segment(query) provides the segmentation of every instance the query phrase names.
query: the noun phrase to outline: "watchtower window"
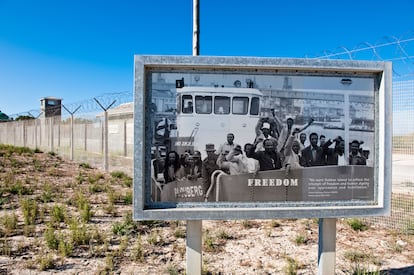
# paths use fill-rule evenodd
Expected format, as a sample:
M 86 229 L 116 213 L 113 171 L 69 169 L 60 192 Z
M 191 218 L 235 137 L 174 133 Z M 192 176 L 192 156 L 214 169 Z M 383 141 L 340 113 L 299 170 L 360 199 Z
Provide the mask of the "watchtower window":
M 58 105 L 58 102 L 55 100 L 47 100 L 47 106 L 54 106 Z

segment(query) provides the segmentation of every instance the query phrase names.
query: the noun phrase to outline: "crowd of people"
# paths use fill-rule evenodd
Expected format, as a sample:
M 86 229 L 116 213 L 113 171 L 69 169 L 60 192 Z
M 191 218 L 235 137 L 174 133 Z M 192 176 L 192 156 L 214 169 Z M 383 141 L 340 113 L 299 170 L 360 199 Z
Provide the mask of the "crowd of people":
M 187 151 L 180 156 L 176 151 L 168 151 L 163 168 L 164 183 L 182 179 L 193 180 L 199 178 L 209 181 L 212 174 L 215 170 L 221 170 L 228 174 L 233 175 L 262 171 L 283 169 L 288 173 L 293 169 L 305 167 L 337 165 L 372 165 L 369 155 L 369 150 L 365 150 L 360 146 L 365 142 L 353 139 L 349 144 L 349 155 L 345 157 L 345 140 L 340 136 L 328 140 L 325 135 L 313 132 L 308 136 L 304 131 L 314 122 L 311 118 L 307 124 L 299 126 L 294 124 L 294 119 L 288 117 L 284 125 L 274 116 L 270 118 L 260 118 L 255 128 L 256 136 L 252 143 L 247 143 L 242 146 L 235 142 L 236 138 L 233 133 L 228 133 L 225 141 L 216 149 L 214 144 L 205 144 L 205 150 L 207 155 L 202 161 L 200 151 Z

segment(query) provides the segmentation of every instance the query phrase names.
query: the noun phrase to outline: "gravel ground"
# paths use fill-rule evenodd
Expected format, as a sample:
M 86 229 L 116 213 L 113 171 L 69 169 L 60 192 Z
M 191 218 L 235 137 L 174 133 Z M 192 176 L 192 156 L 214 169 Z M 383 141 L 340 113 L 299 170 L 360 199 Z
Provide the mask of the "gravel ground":
M 86 164 L 65 161 L 51 153 L 9 152 L 0 149 L 0 274 L 184 274 L 186 266 L 185 221 L 161 222 L 138 222 L 130 220 L 132 211 L 130 178 L 121 173 L 105 173 Z M 203 221 L 203 274 L 317 274 L 318 224 L 317 219 L 281 219 L 268 220 Z M 364 224 L 362 230 L 353 230 L 349 224 L 359 220 L 337 219 L 336 274 L 367 274 L 368 271 L 387 274 L 414 274 L 414 242 L 413 235 L 404 234 L 381 227 Z M 37 209 L 33 220 L 28 219 L 28 209 Z M 28 202 L 36 202 L 26 208 Z M 64 213 L 60 217 L 58 208 Z

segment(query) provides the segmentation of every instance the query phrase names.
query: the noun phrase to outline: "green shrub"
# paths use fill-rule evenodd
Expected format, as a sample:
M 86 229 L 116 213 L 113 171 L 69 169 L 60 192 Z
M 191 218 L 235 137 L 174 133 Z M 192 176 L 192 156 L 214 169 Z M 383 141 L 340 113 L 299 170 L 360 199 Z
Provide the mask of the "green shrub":
M 279 222 L 276 220 L 271 220 L 270 223 L 270 227 L 272 228 L 276 228 L 281 226 L 280 222 Z
M 51 218 L 53 223 L 59 223 L 64 221 L 65 219 L 66 213 L 66 209 L 62 206 L 55 204 L 52 209 L 51 212 Z
M 298 234 L 295 239 L 295 243 L 298 245 L 306 244 L 308 240 L 307 237 L 301 234 Z
M 243 220 L 242 223 L 243 228 L 248 229 L 252 228 L 254 224 L 253 223 L 252 221 L 248 220 Z
M 45 231 L 44 232 L 43 236 L 47 245 L 47 247 L 51 249 L 56 250 L 58 249 L 59 241 L 55 233 L 55 229 L 52 224 L 49 224 Z
M 79 164 L 79 167 L 87 169 L 92 169 L 92 168 L 89 163 L 88 163 L 83 162 Z
M 133 221 L 131 212 L 128 212 L 124 218 L 123 222 L 117 222 L 113 223 L 112 227 L 112 231 L 114 234 L 123 236 L 124 235 L 128 235 L 134 231 L 138 226 L 138 224 L 137 223 Z
M 174 236 L 177 238 L 184 238 L 186 237 L 186 233 L 185 230 L 181 229 L 182 228 L 177 228 L 174 232 Z
M 120 222 L 116 222 L 112 224 L 112 231 L 114 234 L 122 236 L 127 234 L 128 232 L 128 228 L 127 224 Z
M 91 207 L 89 203 L 87 202 L 85 203 L 84 203 L 81 210 L 80 211 L 80 216 L 82 221 L 85 222 L 89 222 L 91 218 L 92 218 L 94 214 L 92 210 L 91 212 Z
M 33 194 L 33 189 L 22 184 L 23 183 L 19 180 L 15 180 L 17 181 L 9 187 L 8 190 L 11 194 L 20 195 L 29 195 Z
M 141 235 L 138 235 L 136 240 L 135 244 L 132 249 L 131 256 L 132 260 L 140 262 L 143 262 L 144 260 L 144 249 L 142 245 Z
M 0 151 L 1 151 L 5 152 L 8 156 L 12 155 L 14 153 L 20 155 L 27 154 L 31 155 L 35 152 L 33 150 L 27 147 L 22 147 L 10 145 L 2 144 L 0 144 Z
M 21 202 L 21 206 L 23 214 L 24 222 L 25 225 L 34 225 L 39 212 L 38 205 L 36 201 L 32 199 L 22 199 Z
M 63 257 L 68 257 L 72 256 L 73 252 L 73 244 L 70 242 L 66 241 L 63 235 L 60 235 L 59 238 L 58 250 L 59 254 Z
M 18 221 L 17 216 L 14 212 L 10 215 L 7 215 L 3 216 L 2 224 L 4 228 L 4 235 L 9 236 L 13 235 L 14 231 L 15 230 L 17 229 L 17 225 Z
M 347 224 L 355 231 L 364 231 L 368 229 L 368 227 L 362 220 L 354 218 L 352 218 L 347 220 Z
M 88 175 L 88 181 L 90 184 L 94 184 L 98 182 L 99 180 L 104 179 L 105 179 L 105 178 L 104 174 L 100 173 L 96 173 L 98 174 L 92 174 Z
M 159 230 L 152 230 L 147 240 L 150 245 L 161 246 L 162 246 L 166 243 L 165 242 L 163 238 L 160 234 Z
M 287 263 L 285 267 L 283 268 L 284 274 L 289 275 L 296 275 L 298 270 L 300 269 L 300 265 L 297 260 L 294 259 L 290 257 L 286 257 L 285 259 Z
M 39 270 L 44 271 L 46 270 L 55 268 L 56 264 L 55 265 L 55 261 L 52 256 L 52 255 L 48 253 L 42 256 L 38 259 L 39 265 Z
M 0 255 L 6 256 L 10 257 L 12 248 L 11 241 L 10 241 L 6 238 L 1 238 L 0 241 Z
M 52 185 L 48 182 L 46 180 L 43 186 L 43 191 L 41 197 L 42 202 L 46 203 L 54 201 L 53 200 L 53 192 Z
M 229 240 L 234 238 L 226 232 L 224 229 L 220 229 L 217 234 L 217 238 L 224 240 Z
M 123 185 L 127 187 L 131 187 L 132 185 L 132 178 L 125 173 L 121 171 L 112 171 L 111 174 L 112 178 L 117 179 L 123 180 L 122 181 Z
M 88 229 L 85 223 L 79 224 L 74 218 L 70 223 L 69 225 L 71 241 L 72 241 L 74 245 L 84 245 L 89 244 L 92 238 L 91 234 L 88 231 Z
M 106 186 L 100 183 L 95 183 L 97 182 L 90 184 L 89 187 L 89 192 L 92 193 L 98 193 L 102 192 L 106 190 Z
M 133 200 L 133 196 L 132 191 L 127 191 L 123 199 L 124 203 L 129 205 L 132 204 Z

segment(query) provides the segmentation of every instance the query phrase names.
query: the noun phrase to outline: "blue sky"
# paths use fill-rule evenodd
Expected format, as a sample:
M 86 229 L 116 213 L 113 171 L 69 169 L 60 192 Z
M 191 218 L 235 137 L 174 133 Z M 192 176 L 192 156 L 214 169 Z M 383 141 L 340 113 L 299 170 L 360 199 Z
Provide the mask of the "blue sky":
M 40 108 L 39 99 L 46 96 L 60 97 L 67 104 L 109 93 L 133 90 L 133 54 L 192 55 L 192 0 L 138 0 L 134 1 L 88 0 L 57 1 L 53 0 L 0 0 L 0 110 L 10 115 Z M 413 30 L 413 20 L 414 1 L 405 0 L 383 1 L 376 0 L 318 1 L 292 0 L 288 1 L 266 0 L 259 1 L 235 0 L 200 0 L 200 55 L 231 56 L 295 57 L 313 56 L 342 47 L 353 48 L 362 42 L 374 44 L 385 36 L 400 36 Z

